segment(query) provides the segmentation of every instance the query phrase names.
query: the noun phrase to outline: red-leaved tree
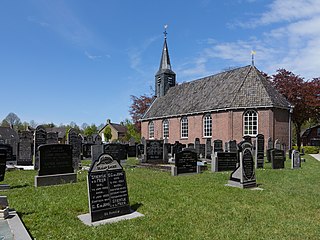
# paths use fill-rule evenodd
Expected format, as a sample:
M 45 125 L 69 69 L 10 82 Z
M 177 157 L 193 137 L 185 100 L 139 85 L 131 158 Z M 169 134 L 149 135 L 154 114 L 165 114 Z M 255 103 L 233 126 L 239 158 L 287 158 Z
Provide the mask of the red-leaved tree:
M 147 110 L 153 101 L 154 99 L 154 97 L 148 96 L 145 94 L 139 97 L 131 95 L 131 97 L 132 103 L 130 107 L 129 112 L 132 118 L 132 119 L 137 131 L 140 133 L 141 133 L 141 122 L 139 121 Z
M 286 97 L 286 98 L 294 107 L 292 115 L 292 120 L 295 127 L 297 142 L 298 149 L 300 150 L 301 142 L 301 127 L 303 123 L 311 118 L 315 118 L 319 113 L 319 78 L 316 78 L 311 81 L 305 81 L 302 77 L 284 69 L 277 70 L 277 74 L 273 75 L 272 82 L 276 89 L 282 94 Z

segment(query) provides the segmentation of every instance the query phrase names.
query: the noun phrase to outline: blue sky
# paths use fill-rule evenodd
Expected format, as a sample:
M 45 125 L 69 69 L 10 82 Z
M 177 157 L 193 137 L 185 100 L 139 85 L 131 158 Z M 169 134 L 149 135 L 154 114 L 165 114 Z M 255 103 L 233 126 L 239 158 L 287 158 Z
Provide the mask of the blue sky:
M 251 50 L 256 50 L 255 61 L 257 68 L 273 75 L 278 68 L 285 68 L 308 79 L 320 76 L 320 0 L 226 0 L 222 1 L 212 0 L 160 0 L 94 0 L 0 0 L 0 66 L 1 100 L 0 121 L 10 112 L 16 113 L 23 122 L 33 120 L 39 123 L 67 124 L 72 121 L 80 125 L 84 123 L 104 124 L 108 118 L 117 123 L 129 117 L 130 95 L 140 95 L 151 92 L 154 84 L 154 76 L 159 66 L 163 41 L 163 25 L 168 24 L 168 45 L 172 66 L 180 83 L 217 73 L 230 67 L 243 66 L 251 63 Z

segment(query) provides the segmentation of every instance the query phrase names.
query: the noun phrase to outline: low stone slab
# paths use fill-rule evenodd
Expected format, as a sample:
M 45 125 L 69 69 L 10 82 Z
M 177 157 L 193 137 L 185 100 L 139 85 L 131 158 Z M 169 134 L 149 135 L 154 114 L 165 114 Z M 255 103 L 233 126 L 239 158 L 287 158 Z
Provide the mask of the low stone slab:
M 32 239 L 26 229 L 20 218 L 16 212 L 14 211 L 10 211 L 9 216 L 6 220 L 10 228 L 15 240 L 30 240 Z
M 143 217 L 144 215 L 138 212 L 134 211 L 132 213 L 116 217 L 111 218 L 98 221 L 94 222 L 91 222 L 91 218 L 90 213 L 79 215 L 78 217 L 85 225 L 92 226 L 96 226 L 100 225 L 109 224 L 117 222 L 124 220 L 128 220 L 133 219 L 139 217 Z
M 231 183 L 226 184 L 224 185 L 230 187 L 245 188 L 243 185 L 239 184 L 238 185 L 233 182 Z M 247 189 L 254 190 L 265 190 L 259 187 L 252 187 Z
M 77 182 L 77 174 L 75 173 L 66 173 L 64 174 L 47 175 L 39 176 L 35 176 L 35 187 L 47 186 L 54 185 L 58 185 L 62 184 L 73 183 Z
M 0 184 L 0 191 L 4 191 L 10 189 L 10 185 L 6 184 Z

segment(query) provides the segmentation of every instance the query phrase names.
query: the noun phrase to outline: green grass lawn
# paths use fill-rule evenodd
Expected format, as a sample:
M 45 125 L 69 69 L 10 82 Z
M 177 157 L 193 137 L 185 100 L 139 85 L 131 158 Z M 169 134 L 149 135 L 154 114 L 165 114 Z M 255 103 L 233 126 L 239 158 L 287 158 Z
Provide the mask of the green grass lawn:
M 15 171 L 7 172 L 3 183 L 10 184 L 11 189 L 0 194 L 8 196 L 9 206 L 18 212 L 32 236 L 37 239 L 140 239 L 245 239 L 320 239 L 320 163 L 307 155 L 301 169 L 291 170 L 289 161 L 286 162 L 286 169 L 272 170 L 270 162 L 266 164 L 265 169 L 260 169 L 256 172 L 257 182 L 263 191 L 225 187 L 231 172 L 212 173 L 208 171 L 201 174 L 184 176 L 172 177 L 169 172 L 164 172 L 147 169 L 135 168 L 126 168 L 127 181 L 129 192 L 130 204 L 139 209 L 137 211 L 145 215 L 144 217 L 96 227 L 87 227 L 76 216 L 89 212 L 86 179 L 87 174 L 84 170 L 78 173 L 78 182 L 74 184 L 35 188 L 34 183 L 35 171 Z M 135 164 L 136 160 L 130 159 L 130 165 Z

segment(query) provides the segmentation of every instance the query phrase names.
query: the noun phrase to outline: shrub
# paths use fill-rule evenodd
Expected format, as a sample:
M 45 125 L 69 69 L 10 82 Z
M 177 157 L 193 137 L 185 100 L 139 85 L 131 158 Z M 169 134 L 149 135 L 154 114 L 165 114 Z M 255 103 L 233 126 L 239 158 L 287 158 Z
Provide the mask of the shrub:
M 319 147 L 315 146 L 301 146 L 301 150 L 303 148 L 305 152 L 305 154 L 315 154 L 319 153 Z M 297 146 L 293 146 L 293 149 L 298 150 L 298 147 Z

